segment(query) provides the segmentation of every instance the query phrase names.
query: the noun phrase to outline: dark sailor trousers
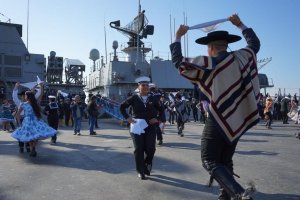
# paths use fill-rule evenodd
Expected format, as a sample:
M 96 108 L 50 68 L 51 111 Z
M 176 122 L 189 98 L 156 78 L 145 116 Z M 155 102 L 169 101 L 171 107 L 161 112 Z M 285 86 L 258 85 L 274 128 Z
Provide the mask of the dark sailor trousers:
M 48 125 L 54 129 L 57 130 L 58 128 L 59 121 L 58 117 L 49 117 L 48 120 Z M 50 138 L 52 138 L 52 141 L 56 142 L 57 138 L 57 134 L 56 134 Z
M 135 156 L 136 169 L 138 173 L 144 173 L 144 168 L 145 164 L 152 164 L 152 162 L 155 152 L 156 132 L 156 126 L 152 126 L 150 125 L 145 129 L 145 133 L 139 135 L 131 133 L 130 132 L 133 141 L 134 147 L 134 158 Z M 144 158 L 144 154 L 146 154 L 146 158 Z

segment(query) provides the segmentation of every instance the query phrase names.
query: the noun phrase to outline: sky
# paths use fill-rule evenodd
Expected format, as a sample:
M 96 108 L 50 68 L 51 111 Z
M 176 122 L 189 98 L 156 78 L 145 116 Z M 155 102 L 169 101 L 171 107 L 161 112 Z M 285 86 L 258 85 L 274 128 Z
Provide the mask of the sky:
M 142 8 L 145 12 L 150 24 L 155 26 L 154 34 L 143 40 L 146 45 L 152 46 L 154 56 L 159 56 L 166 59 L 170 56 L 169 47 L 174 30 L 174 21 L 176 30 L 184 21 L 184 13 L 187 17 L 187 24 L 191 26 L 197 24 L 227 17 L 237 12 L 245 25 L 254 29 L 261 42 L 261 49 L 257 55 L 257 59 L 273 59 L 258 72 L 267 74 L 274 87 L 266 90 L 273 96 L 280 89 L 288 94 L 300 93 L 300 67 L 296 60 L 299 55 L 300 39 L 300 25 L 299 21 L 300 15 L 300 0 L 253 0 L 249 1 L 237 0 L 159 0 L 140 0 Z M 92 62 L 89 58 L 90 49 L 97 48 L 100 52 L 100 56 L 105 56 L 105 38 L 104 29 L 106 29 L 107 47 L 108 53 L 112 52 L 112 41 L 117 40 L 120 46 L 128 41 L 128 38 L 116 30 L 109 27 L 110 21 L 121 20 L 121 26 L 124 26 L 133 20 L 138 11 L 138 0 L 29 0 L 29 25 L 28 44 L 29 52 L 43 54 L 47 57 L 51 51 L 55 51 L 57 56 L 81 60 L 87 67 L 85 75 L 89 73 Z M 5 22 L 9 17 L 13 23 L 23 24 L 23 40 L 26 45 L 27 38 L 27 6 L 28 0 L 0 0 L 0 13 L 6 16 L 0 15 L 0 21 Z M 188 47 L 189 57 L 200 55 L 207 55 L 207 47 L 193 42 L 198 38 L 207 34 L 196 29 L 188 32 Z M 218 29 L 242 36 L 241 32 L 229 22 L 225 22 Z M 229 45 L 232 51 L 246 46 L 245 40 Z M 170 29 L 170 15 L 172 28 Z M 116 51 L 121 52 L 120 48 Z

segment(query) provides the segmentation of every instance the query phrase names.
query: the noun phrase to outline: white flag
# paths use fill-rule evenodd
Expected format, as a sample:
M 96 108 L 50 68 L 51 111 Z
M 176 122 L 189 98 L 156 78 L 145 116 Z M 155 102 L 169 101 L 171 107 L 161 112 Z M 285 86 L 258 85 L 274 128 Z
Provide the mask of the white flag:
M 198 29 L 202 30 L 204 32 L 209 32 L 214 30 L 222 23 L 228 21 L 228 19 L 226 18 L 222 19 L 212 21 L 199 24 L 189 27 L 189 30 Z
M 69 94 L 61 91 L 62 90 L 58 90 L 58 94 L 59 93 L 64 97 L 68 97 Z
M 29 88 L 31 91 L 37 84 L 37 82 L 30 82 L 26 83 L 21 83 L 20 85 L 24 87 Z
M 37 81 L 35 82 L 21 83 L 20 85 L 24 87 L 29 88 L 31 90 L 37 85 L 41 83 L 43 83 L 43 80 L 42 82 L 38 76 L 37 77 Z
M 44 82 L 40 80 L 39 76 L 37 76 L 37 84 L 43 83 Z

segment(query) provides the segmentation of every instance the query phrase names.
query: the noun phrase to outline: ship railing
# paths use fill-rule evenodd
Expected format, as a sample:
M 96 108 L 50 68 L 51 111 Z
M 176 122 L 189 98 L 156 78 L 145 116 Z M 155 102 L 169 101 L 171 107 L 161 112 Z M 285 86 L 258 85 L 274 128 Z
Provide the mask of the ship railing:
M 104 97 L 100 98 L 102 99 L 98 99 L 98 103 L 102 108 L 105 112 L 114 118 L 118 119 L 119 120 L 126 121 L 126 120 L 123 116 L 120 111 L 120 103 L 108 98 Z

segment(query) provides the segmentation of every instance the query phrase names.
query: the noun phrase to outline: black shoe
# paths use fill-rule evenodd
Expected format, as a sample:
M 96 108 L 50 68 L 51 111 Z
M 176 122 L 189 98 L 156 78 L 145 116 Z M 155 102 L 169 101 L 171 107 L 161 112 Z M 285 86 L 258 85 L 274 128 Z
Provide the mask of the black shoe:
M 76 132 L 75 131 L 73 135 L 76 135 L 78 133 Z
M 92 133 L 89 134 L 91 135 L 96 135 L 96 132 L 92 132 Z
M 32 150 L 29 155 L 31 157 L 36 157 L 37 156 L 37 152 L 34 150 Z
M 158 140 L 158 143 L 156 144 L 161 145 L 163 144 L 163 141 L 162 140 Z
M 19 149 L 19 153 L 24 153 L 24 148 L 22 147 L 20 148 Z
M 150 176 L 150 175 L 152 168 L 152 164 L 145 164 L 144 170 L 146 175 L 149 176 Z
M 142 180 L 146 180 L 145 174 L 142 173 L 138 173 L 138 177 Z

